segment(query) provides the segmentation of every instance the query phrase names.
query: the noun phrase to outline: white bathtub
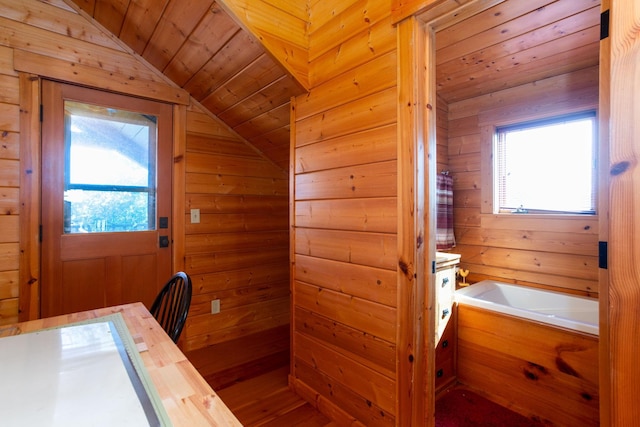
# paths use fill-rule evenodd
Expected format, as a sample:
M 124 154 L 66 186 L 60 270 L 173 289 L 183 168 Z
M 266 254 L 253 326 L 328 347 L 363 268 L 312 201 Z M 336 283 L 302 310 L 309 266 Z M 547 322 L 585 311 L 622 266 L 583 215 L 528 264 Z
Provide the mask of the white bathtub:
M 455 299 L 457 303 L 465 304 L 497 312 L 595 335 L 599 334 L 598 318 L 599 320 L 598 301 L 595 299 L 533 288 L 486 280 L 455 291 Z

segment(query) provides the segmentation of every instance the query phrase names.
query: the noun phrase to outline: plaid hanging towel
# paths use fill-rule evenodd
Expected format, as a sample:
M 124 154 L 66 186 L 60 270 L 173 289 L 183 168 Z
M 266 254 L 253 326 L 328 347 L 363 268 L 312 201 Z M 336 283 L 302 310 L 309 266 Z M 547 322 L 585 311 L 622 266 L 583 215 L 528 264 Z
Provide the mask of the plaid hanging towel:
M 453 177 L 443 174 L 437 174 L 436 191 L 437 218 L 436 235 L 436 249 L 441 250 L 446 249 L 450 249 L 455 246 L 455 239 L 453 225 Z

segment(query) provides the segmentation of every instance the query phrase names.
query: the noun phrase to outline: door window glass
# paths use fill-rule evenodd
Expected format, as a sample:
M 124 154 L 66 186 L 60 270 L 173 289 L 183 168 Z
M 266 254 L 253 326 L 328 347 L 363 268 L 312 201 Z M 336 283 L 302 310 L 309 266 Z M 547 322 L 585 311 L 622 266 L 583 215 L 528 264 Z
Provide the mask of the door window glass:
M 156 164 L 157 118 L 154 116 L 66 100 L 65 105 L 65 146 L 64 233 L 83 233 L 135 231 L 154 230 L 156 213 Z

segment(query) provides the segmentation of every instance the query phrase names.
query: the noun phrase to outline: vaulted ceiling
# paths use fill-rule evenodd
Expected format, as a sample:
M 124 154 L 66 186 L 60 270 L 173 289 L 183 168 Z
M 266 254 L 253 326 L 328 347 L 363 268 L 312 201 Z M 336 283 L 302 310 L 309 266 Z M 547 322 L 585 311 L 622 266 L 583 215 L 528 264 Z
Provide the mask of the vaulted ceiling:
M 258 40 L 244 28 L 215 0 L 72 0 L 84 11 L 177 85 L 190 93 L 192 97 L 286 171 L 289 163 L 290 98 L 304 92 L 303 88 L 280 63 L 275 60 Z
M 287 16 L 295 15 L 300 22 L 310 18 L 306 0 L 269 1 L 263 0 L 73 0 L 79 7 L 194 98 L 283 169 L 289 169 L 290 98 L 305 92 L 285 58 L 275 58 L 265 47 L 265 39 L 255 34 L 228 8 L 228 4 L 241 4 L 244 9 L 234 10 L 244 12 L 258 4 L 279 5 Z M 436 38 L 437 86 L 439 95 L 449 103 L 511 87 L 598 64 L 599 48 L 600 0 L 509 0 L 439 31 Z M 290 28 L 278 22 L 272 25 L 284 28 L 293 40 L 307 37 L 303 24 Z M 263 15 L 261 20 L 268 26 L 269 16 Z

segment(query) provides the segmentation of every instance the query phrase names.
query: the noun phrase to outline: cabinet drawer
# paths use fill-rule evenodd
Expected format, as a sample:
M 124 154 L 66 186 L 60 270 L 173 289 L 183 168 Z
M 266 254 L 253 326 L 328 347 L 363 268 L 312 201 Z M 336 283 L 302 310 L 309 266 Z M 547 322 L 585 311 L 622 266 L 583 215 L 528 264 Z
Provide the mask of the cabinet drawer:
M 436 351 L 436 363 L 440 358 L 445 359 L 449 357 L 449 355 L 454 353 L 455 342 L 453 337 L 449 337 L 443 336 L 437 346 Z
M 456 332 L 457 316 L 455 304 L 452 313 L 448 323 L 436 348 L 435 357 L 435 383 L 436 391 L 440 391 L 448 386 L 456 380 L 457 373 L 456 368 L 456 359 L 457 355 L 456 348 L 457 343 L 456 340 L 457 335 Z
M 436 271 L 435 284 L 436 302 L 435 307 L 436 341 L 437 343 L 442 336 L 446 327 L 449 325 L 452 315 L 455 284 L 455 270 L 453 266 Z
M 455 311 L 453 312 L 449 321 L 440 339 L 436 348 L 436 364 L 440 358 L 444 359 L 454 352 L 456 342 L 455 325 Z
M 455 268 L 448 268 L 436 272 L 436 287 L 442 288 L 451 287 L 455 280 Z
M 455 365 L 453 355 L 449 357 L 436 363 L 436 372 L 435 385 L 436 391 L 439 391 L 439 387 L 440 388 L 455 380 Z

